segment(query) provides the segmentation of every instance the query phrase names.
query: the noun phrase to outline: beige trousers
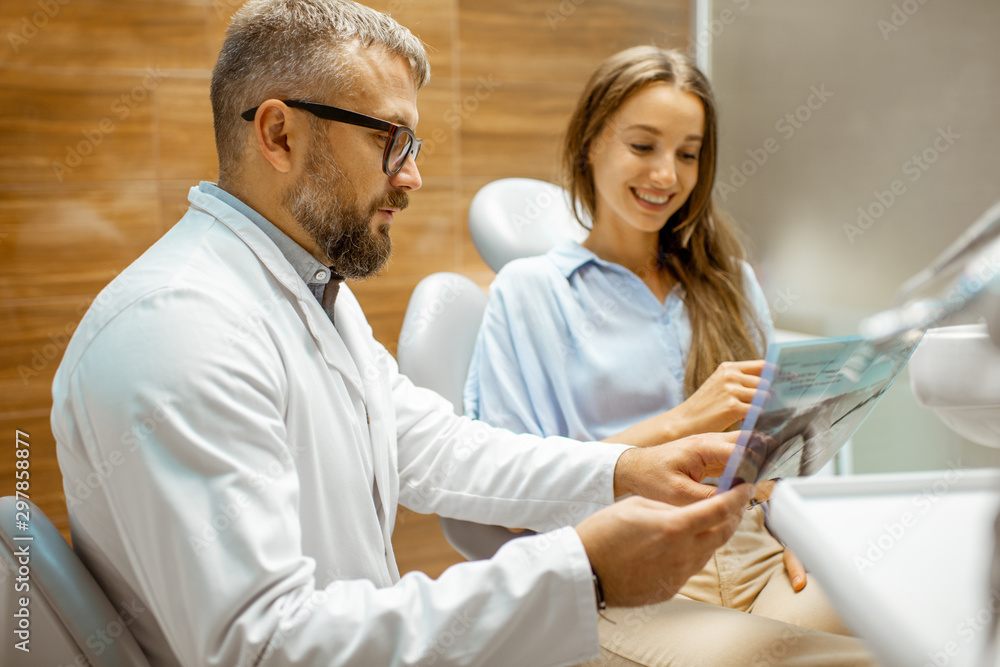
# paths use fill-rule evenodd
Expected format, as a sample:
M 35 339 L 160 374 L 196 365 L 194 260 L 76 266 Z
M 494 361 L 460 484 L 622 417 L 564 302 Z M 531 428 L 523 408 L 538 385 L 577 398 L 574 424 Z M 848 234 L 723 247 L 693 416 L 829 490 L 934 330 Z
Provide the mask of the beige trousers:
M 827 667 L 877 665 L 860 640 L 851 637 L 816 581 L 807 576 L 807 586 L 795 594 L 783 563 L 783 546 L 765 529 L 762 509 L 758 507 L 746 512 L 742 522 L 733 538 L 716 552 L 703 570 L 690 579 L 676 596 L 667 602 L 639 608 L 607 610 L 600 622 L 601 658 L 586 664 L 590 667 L 734 666 L 743 667 L 769 667 L 780 665 Z

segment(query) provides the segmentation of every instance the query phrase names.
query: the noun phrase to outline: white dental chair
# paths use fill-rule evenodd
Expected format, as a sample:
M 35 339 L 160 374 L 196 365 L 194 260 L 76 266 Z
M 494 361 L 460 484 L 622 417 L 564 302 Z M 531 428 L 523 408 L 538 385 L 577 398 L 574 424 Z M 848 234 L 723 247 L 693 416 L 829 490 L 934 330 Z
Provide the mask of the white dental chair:
M 487 300 L 486 294 L 468 278 L 454 273 L 435 273 L 423 279 L 412 293 L 400 332 L 397 355 L 400 370 L 416 384 L 433 389 L 451 402 L 457 414 L 463 414 L 463 390 L 473 348 Z M 494 272 L 513 259 L 543 254 L 565 238 L 584 239 L 588 232 L 570 214 L 567 194 L 563 188 L 547 182 L 529 178 L 507 178 L 489 183 L 478 191 L 470 205 L 469 228 L 476 249 Z M 504 527 L 479 524 L 441 517 L 442 532 L 451 545 L 468 560 L 490 558 L 501 545 L 516 536 Z
M 419 282 L 411 295 L 401 329 L 397 350 L 399 369 L 417 385 L 432 389 L 451 402 L 457 414 L 463 414 L 463 390 L 475 342 L 487 301 L 487 295 L 471 280 L 459 274 L 442 272 L 429 275 Z M 451 545 L 468 560 L 490 558 L 503 543 L 516 536 L 505 528 L 451 519 L 441 517 L 440 521 L 443 533 Z
M 0 649 L 0 665 L 24 667 L 52 667 L 56 665 L 77 665 L 93 667 L 148 667 L 148 662 L 127 626 L 133 619 L 123 620 L 88 570 L 42 511 L 28 500 L 19 506 L 15 496 L 0 497 L 0 614 L 3 618 L 4 640 Z M 28 651 L 19 650 L 16 645 L 26 639 Z M 16 521 L 23 521 L 29 529 L 18 530 Z M 28 633 L 19 636 L 17 630 Z
M 401 328 L 397 351 L 397 358 L 400 370 L 418 385 L 432 389 L 451 402 L 457 414 L 463 414 L 463 391 L 475 341 L 487 302 L 487 295 L 471 279 L 456 273 L 441 272 L 429 275 L 419 282 L 411 295 Z
M 457 413 L 463 414 L 462 394 L 473 347 L 487 299 L 486 295 L 469 279 L 455 273 L 436 273 L 422 280 L 412 294 L 401 329 L 397 355 L 400 370 L 417 384 L 433 389 L 451 401 Z M 476 249 L 494 272 L 513 259 L 543 254 L 566 238 L 582 242 L 589 233 L 574 217 L 570 209 L 568 193 L 560 186 L 540 180 L 525 178 L 505 178 L 487 184 L 478 191 L 470 204 L 469 227 Z M 440 518 L 442 530 L 453 547 L 469 560 L 488 558 L 505 542 L 514 537 L 506 528 Z M 776 340 L 795 340 L 812 337 L 797 332 L 776 331 Z M 835 474 L 832 462 L 817 474 Z M 846 455 L 837 457 L 843 469 Z
M 498 272 L 503 265 L 514 259 L 544 254 L 563 240 L 570 239 L 581 242 L 587 238 L 589 231 L 574 216 L 569 205 L 569 194 L 563 187 L 544 181 L 527 178 L 505 178 L 488 183 L 479 190 L 471 202 L 469 214 L 470 233 L 477 251 L 494 272 Z M 851 442 L 849 441 L 829 464 L 815 475 L 850 474 L 852 469 Z M 775 342 L 783 342 L 812 339 L 818 336 L 782 329 L 775 329 Z M 581 211 L 581 217 L 589 224 L 589 218 Z
M 540 180 L 527 178 L 505 178 L 488 183 L 479 190 L 470 204 L 469 227 L 473 242 L 479 254 L 495 273 L 511 259 L 544 254 L 564 239 L 584 240 L 590 234 L 574 217 L 569 206 L 568 193 L 560 186 Z
M 437 273 L 424 278 L 414 289 L 402 324 L 397 352 L 400 371 L 417 384 L 435 390 L 451 402 L 457 414 L 463 414 L 462 394 L 473 348 L 487 300 L 486 294 L 468 278 L 455 273 Z M 559 186 L 540 180 L 525 178 L 505 178 L 487 184 L 478 191 L 470 204 L 469 227 L 476 250 L 495 273 L 511 259 L 543 254 L 567 237 L 582 241 L 589 233 L 571 215 L 566 191 Z M 451 545 L 468 560 L 490 558 L 503 543 L 516 536 L 505 528 L 441 517 L 440 521 L 443 533 Z

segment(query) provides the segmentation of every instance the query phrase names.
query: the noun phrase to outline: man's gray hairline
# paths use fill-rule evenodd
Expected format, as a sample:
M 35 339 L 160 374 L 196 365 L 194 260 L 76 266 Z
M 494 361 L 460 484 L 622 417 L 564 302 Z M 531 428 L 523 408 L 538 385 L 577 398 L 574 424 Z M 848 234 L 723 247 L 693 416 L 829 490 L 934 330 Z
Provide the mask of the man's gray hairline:
M 235 86 L 232 81 L 222 84 L 231 97 L 221 110 L 230 120 L 224 118 L 221 122 L 236 131 L 238 115 L 271 99 L 303 99 L 309 101 L 331 103 L 343 94 L 359 85 L 362 73 L 352 65 L 353 55 L 368 51 L 379 51 L 388 56 L 404 59 L 409 69 L 413 83 L 418 90 L 430 81 L 430 70 L 426 44 L 403 26 L 395 23 L 406 35 L 401 39 L 383 39 L 388 36 L 355 31 L 341 31 L 330 35 L 333 39 L 313 43 L 303 56 L 289 65 L 281 62 L 257 63 L 256 71 L 246 71 Z M 219 159 L 220 176 L 236 177 L 242 169 L 236 146 L 231 143 L 236 137 L 224 132 L 231 139 L 224 156 L 221 145 Z M 247 133 L 243 133 L 243 150 L 252 139 Z
M 356 87 L 360 78 L 360 72 L 353 65 L 353 58 L 363 51 L 378 51 L 389 56 L 399 58 L 407 63 L 414 85 L 418 90 L 430 81 L 429 66 L 424 72 L 413 58 L 381 41 L 366 42 L 356 33 L 336 42 L 316 45 L 301 64 L 283 68 L 281 75 L 272 78 L 271 82 L 256 81 L 257 76 L 250 74 L 244 78 L 244 99 L 237 114 L 259 105 L 269 99 L 300 99 L 319 102 L 317 89 L 324 89 L 324 94 L 337 96 Z M 312 77 L 302 75 L 304 69 L 313 72 Z M 268 72 L 260 72 L 260 80 L 268 77 Z M 286 77 L 294 78 L 295 82 L 279 80 Z

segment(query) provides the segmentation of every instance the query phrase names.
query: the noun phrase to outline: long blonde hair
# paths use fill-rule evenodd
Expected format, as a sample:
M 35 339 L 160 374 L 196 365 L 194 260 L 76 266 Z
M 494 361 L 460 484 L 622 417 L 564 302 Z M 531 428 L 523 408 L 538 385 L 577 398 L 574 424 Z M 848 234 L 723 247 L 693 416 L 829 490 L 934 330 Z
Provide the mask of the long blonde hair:
M 609 120 L 631 95 L 653 82 L 666 82 L 698 97 L 704 106 L 705 126 L 698 164 L 698 179 L 688 199 L 661 229 L 659 265 L 683 286 L 692 329 L 692 341 L 685 377 L 685 393 L 690 396 L 723 361 L 754 359 L 763 356 L 763 332 L 745 295 L 741 263 L 746 253 L 734 226 L 713 204 L 711 192 L 714 184 L 717 154 L 717 115 L 715 99 L 708 81 L 689 56 L 675 50 L 666 50 L 651 46 L 637 46 L 615 54 L 603 62 L 589 80 L 571 118 L 563 145 L 563 164 L 572 207 L 580 222 L 586 226 L 584 212 L 593 220 L 596 206 L 595 184 L 589 158 L 591 146 Z

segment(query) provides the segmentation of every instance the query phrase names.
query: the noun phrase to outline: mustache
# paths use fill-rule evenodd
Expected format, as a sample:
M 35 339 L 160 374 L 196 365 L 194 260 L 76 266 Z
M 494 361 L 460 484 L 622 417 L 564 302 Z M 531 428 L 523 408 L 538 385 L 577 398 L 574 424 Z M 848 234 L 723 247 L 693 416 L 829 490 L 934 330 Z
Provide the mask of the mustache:
M 409 204 L 409 199 L 408 194 L 404 191 L 398 190 L 394 190 L 377 202 L 374 206 L 375 210 L 386 209 L 397 209 L 401 211 L 407 208 Z

